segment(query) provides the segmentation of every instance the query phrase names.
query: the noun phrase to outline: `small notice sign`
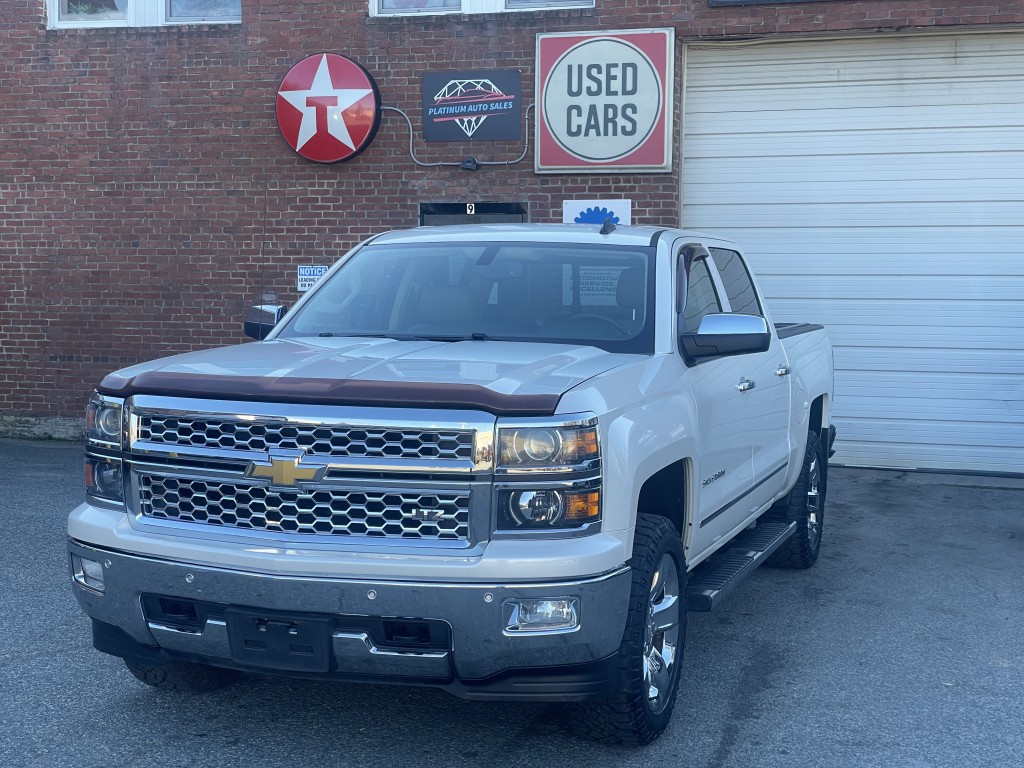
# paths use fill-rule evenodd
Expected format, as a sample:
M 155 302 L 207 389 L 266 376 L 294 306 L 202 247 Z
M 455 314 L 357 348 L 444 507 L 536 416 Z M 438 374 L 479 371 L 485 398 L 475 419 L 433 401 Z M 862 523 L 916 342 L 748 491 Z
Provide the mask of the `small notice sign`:
M 329 269 L 327 266 L 297 266 L 297 290 L 300 292 L 308 291 Z

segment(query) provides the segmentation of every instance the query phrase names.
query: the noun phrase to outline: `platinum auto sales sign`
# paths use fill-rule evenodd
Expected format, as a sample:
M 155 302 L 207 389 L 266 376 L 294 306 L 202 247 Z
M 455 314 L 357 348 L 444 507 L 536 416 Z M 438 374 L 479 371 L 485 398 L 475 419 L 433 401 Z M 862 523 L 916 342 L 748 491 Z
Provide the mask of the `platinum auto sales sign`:
M 628 31 L 539 34 L 537 38 L 537 109 L 535 170 L 539 173 L 581 173 L 666 172 L 671 170 L 674 66 L 674 29 L 653 29 Z

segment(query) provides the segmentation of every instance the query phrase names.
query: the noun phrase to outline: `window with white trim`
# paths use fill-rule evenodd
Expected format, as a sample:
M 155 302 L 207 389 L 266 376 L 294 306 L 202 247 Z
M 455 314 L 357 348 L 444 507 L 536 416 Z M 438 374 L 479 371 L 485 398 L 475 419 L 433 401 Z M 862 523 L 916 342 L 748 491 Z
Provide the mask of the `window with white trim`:
M 571 8 L 593 8 L 596 0 L 370 0 L 370 11 L 373 16 L 458 13 L 462 14 L 485 13 Z
M 137 27 L 203 23 L 239 23 L 241 19 L 241 0 L 48 0 L 49 28 Z

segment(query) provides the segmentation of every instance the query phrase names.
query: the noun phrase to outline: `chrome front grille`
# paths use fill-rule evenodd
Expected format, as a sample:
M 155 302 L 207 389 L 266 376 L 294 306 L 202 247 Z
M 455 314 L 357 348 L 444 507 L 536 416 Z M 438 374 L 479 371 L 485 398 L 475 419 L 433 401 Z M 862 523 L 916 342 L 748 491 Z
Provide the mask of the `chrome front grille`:
M 379 490 L 360 488 L 278 488 L 266 485 L 146 474 L 138 474 L 140 513 L 147 517 L 191 523 L 276 533 L 444 541 L 467 541 L 469 537 L 469 510 L 470 494 L 468 490 L 445 491 Z
M 186 526 L 192 530 L 282 541 L 311 540 L 372 549 L 394 542 L 426 551 L 470 548 L 487 539 L 490 514 L 490 479 L 493 468 L 494 416 L 469 410 L 397 409 L 370 407 L 259 403 L 134 395 L 129 402 L 128 432 L 131 491 L 128 502 L 133 526 L 166 530 Z
M 432 430 L 340 425 L 322 425 L 287 422 L 237 420 L 151 413 L 142 413 L 139 418 L 138 437 L 144 441 L 172 446 L 209 448 L 222 450 L 265 451 L 276 449 L 301 449 L 308 455 L 315 456 L 423 460 L 473 460 L 473 431 L 445 429 Z

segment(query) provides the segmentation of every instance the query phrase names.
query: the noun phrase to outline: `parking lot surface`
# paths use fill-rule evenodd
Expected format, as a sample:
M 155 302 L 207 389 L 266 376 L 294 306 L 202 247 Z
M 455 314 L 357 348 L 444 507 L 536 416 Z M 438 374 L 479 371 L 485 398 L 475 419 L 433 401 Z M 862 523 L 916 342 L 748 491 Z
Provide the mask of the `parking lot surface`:
M 681 693 L 670 729 L 644 749 L 608 748 L 570 737 L 558 725 L 564 706 L 467 703 L 433 690 L 292 681 L 254 675 L 216 694 L 189 696 L 160 693 L 135 681 L 118 659 L 92 651 L 88 622 L 71 596 L 65 548 L 65 515 L 81 498 L 81 447 L 72 444 L 0 440 L 0 533 L 4 544 L 0 565 L 0 766 L 367 766 L 670 766 L 674 768 L 797 768 L 817 766 L 940 768 L 1024 767 L 1024 482 L 1005 479 L 833 468 L 820 559 L 808 572 L 761 569 L 711 614 L 690 614 Z

